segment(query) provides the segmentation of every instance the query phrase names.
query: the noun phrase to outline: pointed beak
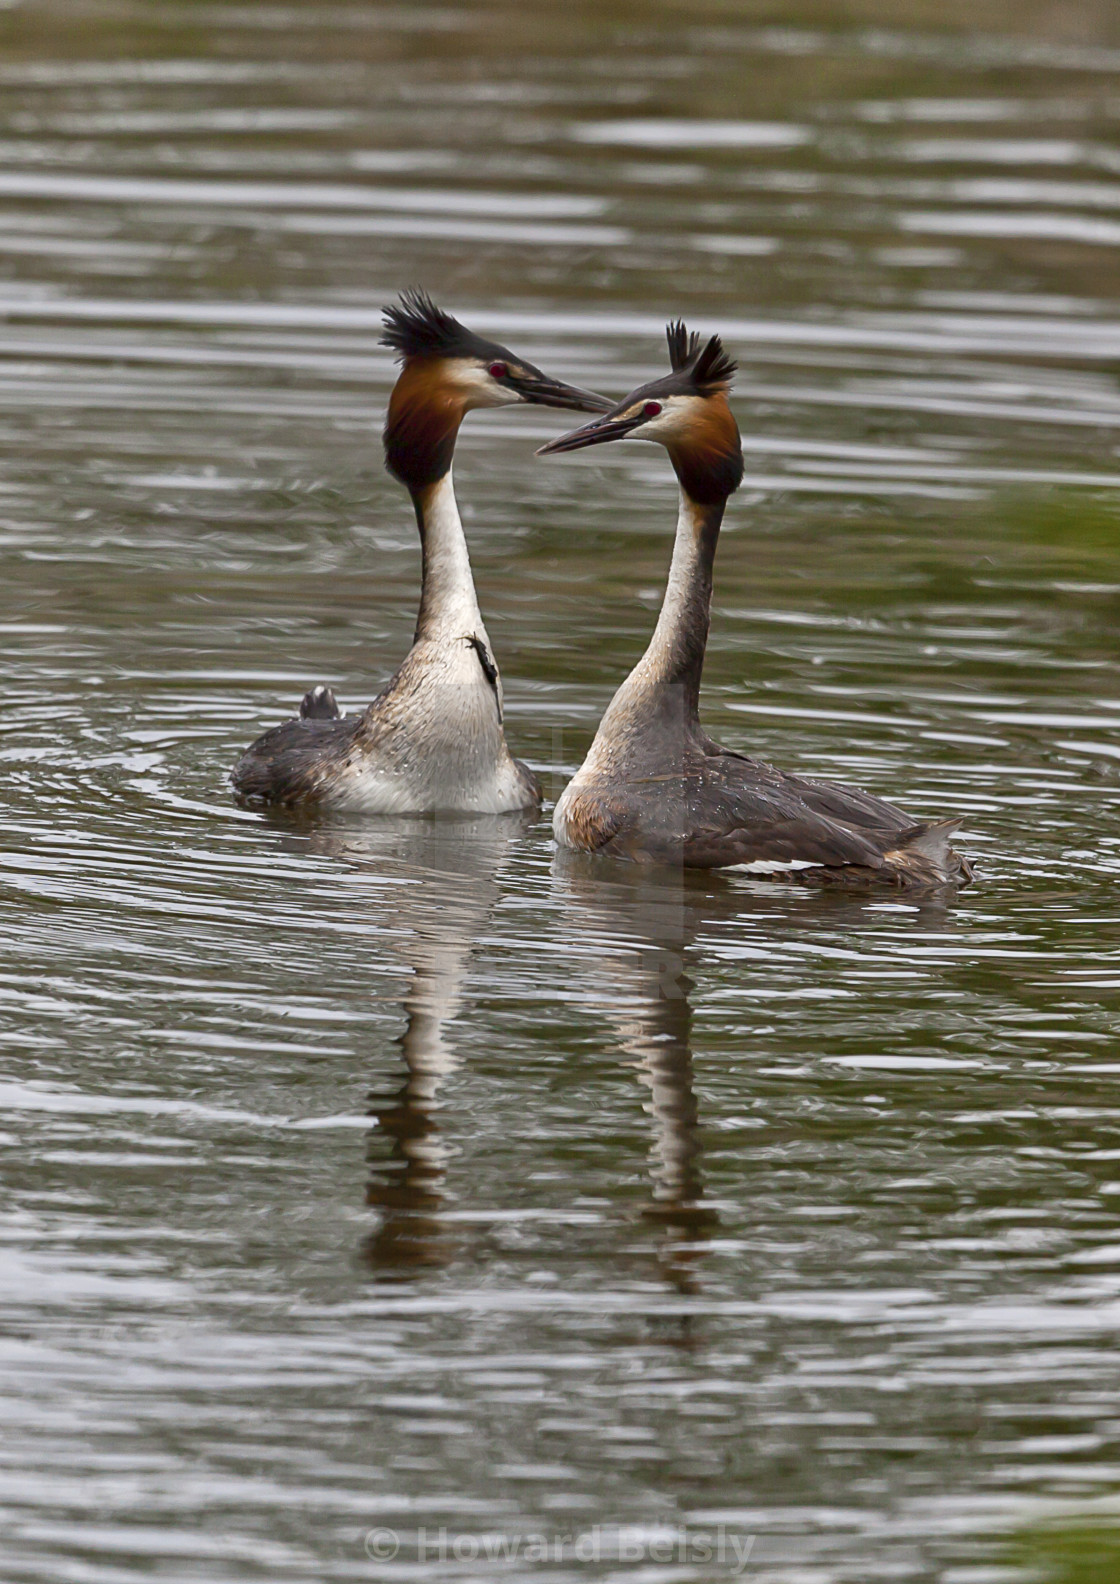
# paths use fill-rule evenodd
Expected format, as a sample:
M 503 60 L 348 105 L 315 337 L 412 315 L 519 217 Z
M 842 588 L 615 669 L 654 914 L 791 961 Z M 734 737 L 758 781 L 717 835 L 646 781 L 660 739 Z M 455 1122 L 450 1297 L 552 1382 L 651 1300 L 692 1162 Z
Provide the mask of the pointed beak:
M 536 455 L 540 456 L 574 451 L 624 438 L 634 429 L 646 421 L 643 413 L 626 418 L 600 418 L 552 441 L 538 449 Z
M 600 413 L 609 412 L 615 403 L 604 397 L 551 379 L 543 375 L 535 374 L 530 376 L 518 377 L 510 376 L 507 382 L 526 403 L 582 412 Z

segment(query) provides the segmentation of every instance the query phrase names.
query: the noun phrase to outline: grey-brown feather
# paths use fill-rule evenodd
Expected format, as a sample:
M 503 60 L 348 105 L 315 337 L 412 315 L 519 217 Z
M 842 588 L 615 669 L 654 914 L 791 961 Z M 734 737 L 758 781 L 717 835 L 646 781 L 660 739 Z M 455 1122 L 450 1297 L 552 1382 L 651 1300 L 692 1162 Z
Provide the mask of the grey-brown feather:
M 364 717 L 356 713 L 343 716 L 302 715 L 264 733 L 246 751 L 232 773 L 231 781 L 241 800 L 283 804 L 318 801 L 327 782 L 344 766 Z
M 331 689 L 318 686 L 303 697 L 299 716 L 265 732 L 250 746 L 232 772 L 231 781 L 240 801 L 252 804 L 326 804 L 371 755 L 389 766 L 412 756 L 414 715 L 406 702 L 411 667 L 408 658 L 364 712 L 341 715 Z M 524 792 L 524 807 L 538 805 L 543 797 L 539 777 L 520 760 L 509 761 Z M 487 651 L 489 670 L 479 654 L 479 662 L 493 698 L 497 672 Z
M 810 884 L 890 884 L 906 888 L 968 878 L 970 872 L 948 842 L 957 820 L 933 826 L 916 821 L 891 804 L 860 789 L 783 773 L 767 763 L 724 749 L 700 733 L 689 734 L 684 745 L 665 743 L 658 750 L 647 740 L 645 754 L 598 787 L 592 781 L 573 806 L 570 818 L 581 827 L 590 849 L 620 857 L 700 868 L 727 868 L 759 863 L 775 865 L 773 878 L 783 878 L 782 864 L 789 863 L 788 879 Z

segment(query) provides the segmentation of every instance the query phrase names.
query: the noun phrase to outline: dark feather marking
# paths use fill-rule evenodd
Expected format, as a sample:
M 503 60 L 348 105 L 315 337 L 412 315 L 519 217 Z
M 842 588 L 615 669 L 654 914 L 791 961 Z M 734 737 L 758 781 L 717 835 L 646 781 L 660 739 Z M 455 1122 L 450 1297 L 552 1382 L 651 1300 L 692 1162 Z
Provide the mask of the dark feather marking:
M 465 641 L 477 652 L 483 672 L 489 684 L 496 689 L 499 675 L 496 665 L 484 641 L 476 635 L 469 635 Z
M 499 692 L 499 671 L 486 644 L 478 635 L 468 635 L 464 641 L 476 651 L 483 673 L 494 694 L 498 715 L 499 724 L 502 724 L 502 710 Z

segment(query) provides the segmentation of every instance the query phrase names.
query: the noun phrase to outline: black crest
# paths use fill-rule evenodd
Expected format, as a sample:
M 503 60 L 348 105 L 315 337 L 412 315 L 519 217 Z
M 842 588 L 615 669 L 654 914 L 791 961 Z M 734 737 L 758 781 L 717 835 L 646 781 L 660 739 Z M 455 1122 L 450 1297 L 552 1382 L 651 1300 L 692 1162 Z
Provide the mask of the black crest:
M 705 345 L 697 332 L 689 333 L 681 319 L 669 324 L 666 331 L 671 367 L 675 373 L 682 376 L 682 388 L 706 397 L 727 391 L 737 370 L 737 364 L 726 351 L 719 336 L 712 336 Z
M 701 344 L 701 338 L 697 332 L 689 333 L 682 320 L 678 319 L 667 326 L 666 331 L 671 368 L 676 372 L 685 368 L 699 352 Z
M 420 289 L 411 289 L 401 293 L 399 302 L 383 309 L 384 329 L 380 343 L 389 347 L 406 359 L 416 357 L 476 357 L 485 359 L 493 353 L 494 345 L 476 336 L 451 315 L 438 307 L 427 293 Z
M 693 379 L 703 395 L 713 394 L 718 390 L 727 391 L 737 370 L 737 363 L 726 351 L 719 336 L 711 337 L 701 351 L 692 368 Z

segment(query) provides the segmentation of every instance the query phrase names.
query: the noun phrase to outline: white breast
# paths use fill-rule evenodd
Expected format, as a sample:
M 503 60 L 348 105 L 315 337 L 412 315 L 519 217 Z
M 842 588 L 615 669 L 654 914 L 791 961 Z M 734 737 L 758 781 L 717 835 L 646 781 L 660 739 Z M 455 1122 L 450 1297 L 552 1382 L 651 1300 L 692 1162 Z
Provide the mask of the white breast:
M 505 742 L 494 685 L 486 677 L 476 651 L 464 636 L 452 642 L 441 639 L 416 644 L 375 710 L 369 748 L 339 770 L 325 799 L 333 808 L 369 814 L 411 814 L 445 812 L 502 813 L 530 806 L 532 801 Z

